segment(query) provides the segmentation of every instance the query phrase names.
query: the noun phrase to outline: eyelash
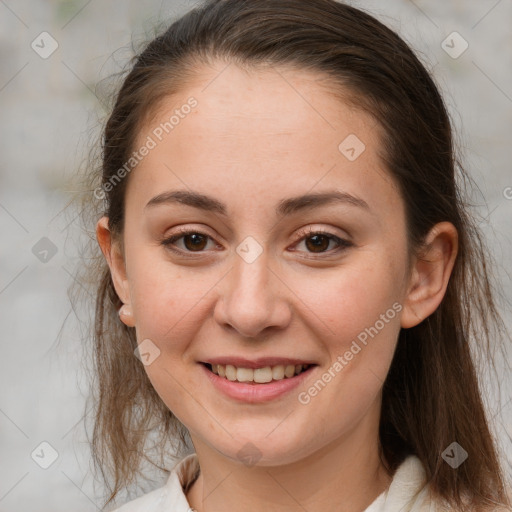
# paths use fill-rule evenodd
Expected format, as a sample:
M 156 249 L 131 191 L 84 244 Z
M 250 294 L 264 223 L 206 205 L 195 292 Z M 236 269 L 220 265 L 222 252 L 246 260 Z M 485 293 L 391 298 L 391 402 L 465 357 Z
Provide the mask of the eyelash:
M 190 255 L 195 254 L 200 255 L 203 251 L 186 251 L 181 249 L 177 249 L 172 246 L 176 241 L 190 234 L 197 234 L 212 240 L 212 238 L 207 234 L 195 229 L 183 228 L 179 228 L 177 233 L 168 238 L 161 240 L 161 244 L 169 250 L 180 255 Z M 333 252 L 337 253 L 348 248 L 353 246 L 353 243 L 339 237 L 325 230 L 309 228 L 309 229 L 299 233 L 300 238 L 293 244 L 296 245 L 306 239 L 316 235 L 324 236 L 337 243 L 339 247 Z M 310 252 L 312 255 L 316 254 L 320 255 L 327 254 L 333 250 L 317 253 Z

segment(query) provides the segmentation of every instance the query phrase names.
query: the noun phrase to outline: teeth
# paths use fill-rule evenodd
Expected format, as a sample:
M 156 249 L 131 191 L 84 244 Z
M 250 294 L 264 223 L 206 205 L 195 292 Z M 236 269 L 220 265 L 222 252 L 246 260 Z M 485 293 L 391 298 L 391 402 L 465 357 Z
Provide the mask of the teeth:
M 283 379 L 285 374 L 285 370 L 283 365 L 280 365 L 272 367 L 272 378 L 275 380 L 281 380 Z
M 264 383 L 271 382 L 272 380 L 272 370 L 270 366 L 253 370 L 253 378 L 254 382 L 259 383 Z
M 241 368 L 237 368 L 236 373 L 236 377 L 239 382 L 250 382 L 254 380 L 254 373 L 253 369 Z
M 241 367 L 239 368 L 232 365 L 222 365 L 211 365 L 211 371 L 216 374 L 231 381 L 245 382 L 266 383 L 276 380 L 282 380 L 285 378 L 290 378 L 301 373 L 309 367 L 309 365 L 282 365 L 270 366 L 254 369 L 245 368 Z
M 237 371 L 235 367 L 231 365 L 226 365 L 225 374 L 226 372 L 226 378 L 231 381 L 235 381 L 237 378 Z
M 286 365 L 284 369 L 285 377 L 290 378 L 295 374 L 295 366 L 293 365 Z

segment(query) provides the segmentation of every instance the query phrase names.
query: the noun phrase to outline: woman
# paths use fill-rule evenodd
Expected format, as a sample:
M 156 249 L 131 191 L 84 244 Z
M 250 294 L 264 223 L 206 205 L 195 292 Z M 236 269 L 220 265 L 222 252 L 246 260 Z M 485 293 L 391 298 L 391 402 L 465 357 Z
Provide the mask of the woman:
M 481 398 L 469 343 L 473 335 L 490 345 L 492 328 L 500 322 L 490 289 L 485 250 L 457 187 L 459 167 L 446 108 L 429 73 L 398 35 L 361 10 L 330 0 L 217 0 L 204 3 L 171 25 L 141 52 L 119 91 L 104 132 L 101 183 L 94 196 L 106 200 L 95 230 L 104 258 L 99 268 L 95 326 L 97 389 L 93 452 L 101 471 L 115 480 L 107 504 L 140 473 L 149 434 L 160 433 L 156 447 L 161 457 L 172 449 L 185 449 L 189 435 L 194 450 L 173 469 L 165 486 L 119 508 L 120 512 L 142 511 L 297 510 L 349 511 L 504 510 L 511 506 Z

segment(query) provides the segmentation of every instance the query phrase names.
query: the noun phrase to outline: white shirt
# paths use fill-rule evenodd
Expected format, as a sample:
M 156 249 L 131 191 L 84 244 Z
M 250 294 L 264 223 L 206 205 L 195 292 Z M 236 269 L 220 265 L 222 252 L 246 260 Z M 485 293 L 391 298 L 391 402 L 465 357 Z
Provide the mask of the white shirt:
M 402 463 L 396 471 L 388 489 L 377 497 L 372 504 L 363 512 L 434 512 L 438 510 L 430 500 L 428 493 L 428 488 L 425 484 L 426 480 L 425 472 L 422 463 L 416 456 L 410 455 Z M 165 485 L 125 504 L 112 512 L 193 512 L 186 498 L 184 487 L 188 486 L 196 477 L 199 471 L 198 456 L 194 453 L 187 456 L 178 463 L 171 472 Z

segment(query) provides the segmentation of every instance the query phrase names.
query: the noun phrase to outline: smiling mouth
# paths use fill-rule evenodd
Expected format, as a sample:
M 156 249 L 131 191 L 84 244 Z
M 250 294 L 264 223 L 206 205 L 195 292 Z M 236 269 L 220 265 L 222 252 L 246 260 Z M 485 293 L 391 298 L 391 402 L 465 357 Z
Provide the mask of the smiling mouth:
M 317 365 L 311 364 L 289 365 L 282 365 L 268 366 L 254 369 L 250 368 L 236 367 L 232 365 L 221 365 L 219 364 L 201 363 L 210 371 L 220 377 L 230 381 L 251 384 L 264 384 L 287 379 L 291 379 Z

